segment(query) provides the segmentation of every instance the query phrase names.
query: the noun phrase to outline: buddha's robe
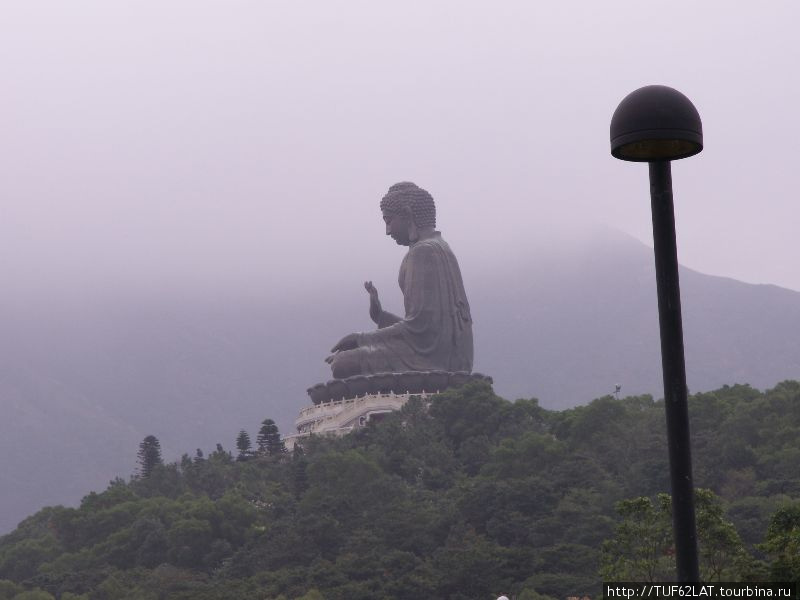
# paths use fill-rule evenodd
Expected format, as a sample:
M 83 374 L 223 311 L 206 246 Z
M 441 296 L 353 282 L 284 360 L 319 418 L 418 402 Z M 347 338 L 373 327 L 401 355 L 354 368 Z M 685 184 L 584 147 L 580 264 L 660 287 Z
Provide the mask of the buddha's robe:
M 442 370 L 471 372 L 473 359 L 472 323 L 469 306 L 457 260 L 439 232 L 434 232 L 432 236 L 411 245 L 401 265 L 398 282 L 404 297 L 405 316 L 401 320 L 373 331 L 358 334 L 358 347 L 355 351 L 363 374 L 391 372 Z

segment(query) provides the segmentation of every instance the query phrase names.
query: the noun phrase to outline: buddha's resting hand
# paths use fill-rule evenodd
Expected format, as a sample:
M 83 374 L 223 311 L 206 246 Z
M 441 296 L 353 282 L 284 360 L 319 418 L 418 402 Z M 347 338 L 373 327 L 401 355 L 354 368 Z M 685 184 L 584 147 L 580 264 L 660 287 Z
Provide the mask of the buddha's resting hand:
M 370 297 L 370 304 L 369 311 L 370 317 L 377 325 L 381 325 L 381 316 L 383 312 L 382 306 L 378 296 L 378 292 L 371 281 L 365 281 L 364 286 Z
M 338 352 L 354 349 L 358 347 L 358 334 L 352 333 L 343 337 L 331 350 L 332 354 L 325 358 L 325 363 L 331 364 Z
M 324 359 L 329 364 L 333 363 L 334 358 L 338 352 L 354 349 L 358 347 L 358 334 L 352 333 L 343 337 L 331 350 L 332 354 Z

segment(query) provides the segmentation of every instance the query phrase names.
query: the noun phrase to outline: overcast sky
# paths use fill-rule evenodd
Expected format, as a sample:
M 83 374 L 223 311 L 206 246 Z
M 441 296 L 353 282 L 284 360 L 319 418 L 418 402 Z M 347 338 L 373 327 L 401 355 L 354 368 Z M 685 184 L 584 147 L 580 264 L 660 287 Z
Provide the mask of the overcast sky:
M 614 160 L 609 153 L 608 124 L 619 101 L 636 87 L 656 83 L 674 86 L 693 100 L 704 122 L 705 151 L 673 165 L 679 260 L 702 272 L 800 289 L 800 205 L 796 175 L 800 161 L 800 2 L 533 2 L 221 1 L 0 1 L 0 276 L 6 297 L 25 290 L 48 297 L 81 297 L 115 289 L 153 293 L 184 288 L 270 289 L 283 298 L 332 280 L 353 287 L 365 279 L 393 281 L 402 251 L 384 237 L 377 202 L 392 182 L 411 180 L 432 192 L 439 207 L 439 225 L 468 273 L 507 257 L 533 252 L 545 232 L 562 231 L 556 244 L 580 241 L 586 223 L 609 224 L 651 244 L 647 166 Z

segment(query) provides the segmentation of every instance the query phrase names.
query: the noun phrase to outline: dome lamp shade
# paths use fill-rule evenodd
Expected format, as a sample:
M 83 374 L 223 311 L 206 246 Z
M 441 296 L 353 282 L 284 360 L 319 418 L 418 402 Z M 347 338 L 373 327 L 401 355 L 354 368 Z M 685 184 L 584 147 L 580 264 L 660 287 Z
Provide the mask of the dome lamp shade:
M 638 89 L 628 95 L 621 101 L 612 117 L 610 128 L 611 154 L 618 159 L 637 162 L 670 161 L 693 156 L 703 149 L 702 123 L 698 112 L 690 100 L 680 92 L 670 87 L 661 85 L 650 85 Z

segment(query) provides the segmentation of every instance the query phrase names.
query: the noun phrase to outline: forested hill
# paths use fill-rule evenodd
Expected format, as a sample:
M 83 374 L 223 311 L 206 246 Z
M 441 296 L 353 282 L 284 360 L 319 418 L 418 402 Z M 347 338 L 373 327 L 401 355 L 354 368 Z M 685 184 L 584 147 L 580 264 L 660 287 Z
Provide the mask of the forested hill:
M 164 465 L 148 454 L 146 474 L 112 482 L 104 492 L 87 494 L 78 508 L 53 507 L 38 511 L 0 542 L 0 599 L 38 600 L 238 600 L 245 598 L 313 600 L 492 599 L 502 594 L 520 600 L 599 595 L 601 577 L 611 580 L 669 579 L 671 571 L 668 507 L 660 493 L 668 490 L 663 404 L 648 396 L 599 398 L 588 405 L 561 411 L 544 410 L 535 399 L 507 402 L 481 382 L 435 397 L 427 408 L 419 399 L 377 424 L 338 440 L 311 438 L 300 453 L 242 453 L 242 461 L 223 448 Z M 702 573 L 707 580 L 799 580 L 798 533 L 800 522 L 800 382 L 786 381 L 764 393 L 741 384 L 690 397 L 699 526 Z

